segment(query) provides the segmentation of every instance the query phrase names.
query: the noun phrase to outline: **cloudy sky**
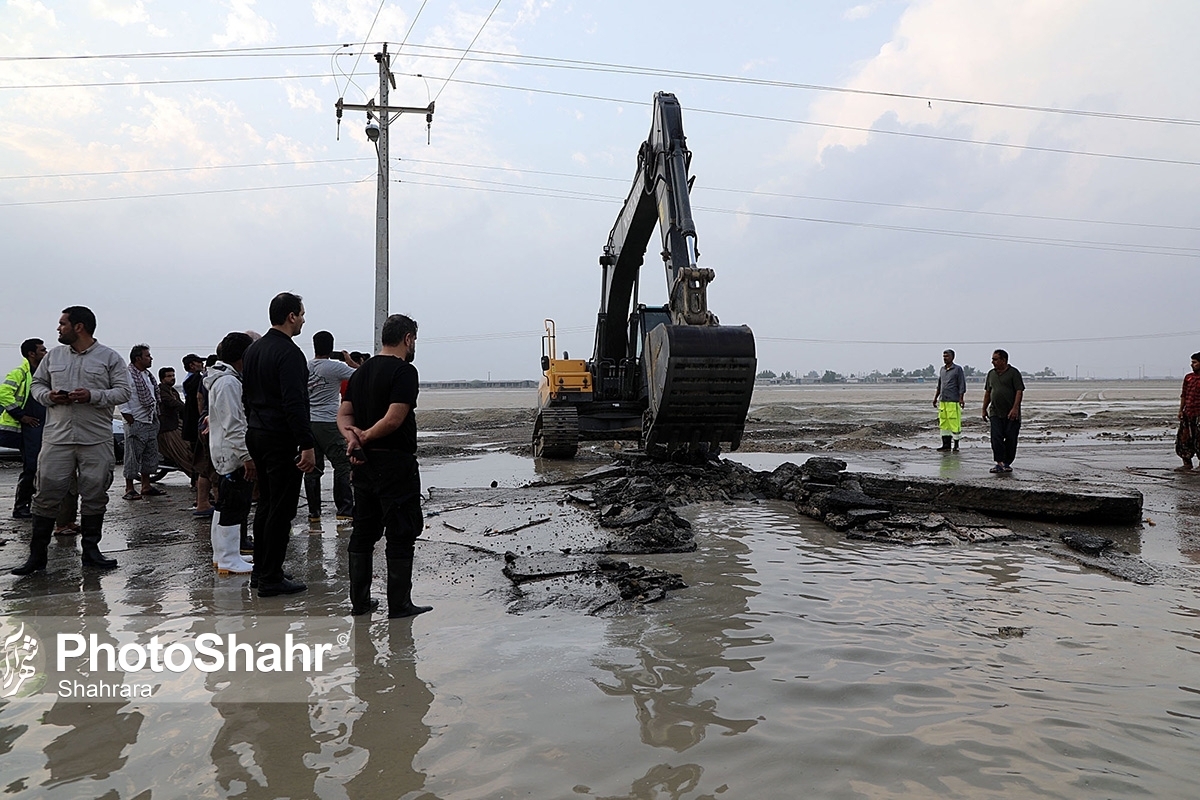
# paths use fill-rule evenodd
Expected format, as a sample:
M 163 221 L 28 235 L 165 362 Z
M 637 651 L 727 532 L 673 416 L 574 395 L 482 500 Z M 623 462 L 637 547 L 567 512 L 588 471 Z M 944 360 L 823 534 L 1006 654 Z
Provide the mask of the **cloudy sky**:
M 991 349 L 1005 346 L 1019 368 L 1093 376 L 1181 375 L 1200 343 L 1197 269 L 1200 265 L 1200 48 L 1200 3 L 1061 0 L 784 1 L 458 0 L 0 0 L 0 235 L 3 269 L 0 347 L 15 364 L 17 343 L 32 335 L 52 340 L 59 311 L 69 304 L 89 304 L 99 316 L 98 339 L 121 350 L 146 340 L 162 365 L 189 351 L 208 353 L 227 330 L 267 328 L 266 304 L 281 289 L 305 296 L 308 323 L 299 343 L 325 327 L 348 349 L 367 349 L 372 338 L 376 156 L 357 111 L 336 125 L 334 102 L 364 103 L 379 91 L 374 53 L 387 40 L 396 78 L 391 104 L 438 108 L 430 131 L 421 116 L 402 116 L 391 127 L 391 310 L 410 314 L 422 325 L 418 363 L 424 379 L 536 378 L 543 318 L 553 317 L 572 357 L 589 356 L 601 282 L 597 258 L 631 182 L 655 91 L 674 92 L 682 104 L 695 181 L 692 198 L 703 264 L 716 270 L 708 301 L 723 323 L 752 326 L 763 369 L 857 373 L 937 363 L 944 345 L 959 350 L 959 362 L 986 367 Z M 643 272 L 642 301 L 666 301 L 656 236 Z

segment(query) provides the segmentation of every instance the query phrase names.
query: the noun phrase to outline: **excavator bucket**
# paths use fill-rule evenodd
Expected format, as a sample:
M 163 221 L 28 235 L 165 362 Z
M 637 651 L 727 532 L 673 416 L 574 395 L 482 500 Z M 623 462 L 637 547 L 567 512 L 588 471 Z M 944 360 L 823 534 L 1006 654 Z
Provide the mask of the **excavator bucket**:
M 643 445 L 647 453 L 655 456 L 719 452 L 719 443 L 729 443 L 731 450 L 736 450 L 740 443 L 753 391 L 757 366 L 754 337 L 748 326 L 663 325 L 656 326 L 647 336 L 644 357 L 649 404 L 643 422 Z

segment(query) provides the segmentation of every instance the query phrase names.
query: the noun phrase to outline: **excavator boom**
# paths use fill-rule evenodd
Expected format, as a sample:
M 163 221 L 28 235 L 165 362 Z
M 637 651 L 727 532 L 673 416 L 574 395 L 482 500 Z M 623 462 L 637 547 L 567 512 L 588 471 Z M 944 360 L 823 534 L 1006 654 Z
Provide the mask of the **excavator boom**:
M 602 292 L 592 359 L 586 363 L 593 393 L 585 403 L 549 386 L 535 429 L 534 452 L 565 452 L 565 446 L 547 447 L 549 431 L 562 442 L 565 417 L 576 425 L 579 438 L 632 438 L 639 438 L 648 454 L 664 457 L 717 452 L 723 442 L 737 449 L 743 432 L 757 366 L 753 334 L 747 326 L 722 326 L 708 308 L 707 288 L 716 273 L 699 265 L 698 238 L 690 207 L 690 162 L 679 103 L 673 94 L 656 93 L 650 134 L 639 149 L 637 170 L 629 194 L 615 222 L 601 256 Z M 644 255 L 656 225 L 660 233 L 669 300 L 665 307 L 638 305 L 637 296 Z M 568 404 L 575 410 L 572 417 L 563 410 Z

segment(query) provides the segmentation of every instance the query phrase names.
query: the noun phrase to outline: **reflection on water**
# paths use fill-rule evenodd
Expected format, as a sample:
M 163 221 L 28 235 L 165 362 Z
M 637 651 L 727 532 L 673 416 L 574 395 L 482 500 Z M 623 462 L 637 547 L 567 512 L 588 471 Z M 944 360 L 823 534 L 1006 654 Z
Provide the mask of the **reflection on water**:
M 808 797 L 1190 797 L 1200 753 L 1200 609 L 1194 587 L 1133 585 L 1011 547 L 888 548 L 843 539 L 781 504 L 703 506 L 692 510 L 701 549 L 693 554 L 629 559 L 682 572 L 689 587 L 638 616 L 598 619 L 555 610 L 519 616 L 504 613 L 504 584 L 422 577 L 441 589 L 433 613 L 410 620 L 351 621 L 355 647 L 352 680 L 314 687 L 309 703 L 211 704 L 0 704 L 0 786 L 14 798 L 137 797 L 279 797 L 435 799 L 594 797 L 615 800 Z M 146 590 L 135 575 L 110 574 L 56 589 L 55 613 L 79 616 L 108 642 L 127 639 L 139 614 L 212 620 L 237 613 L 245 582 L 211 580 L 213 588 L 171 593 Z M 278 604 L 290 615 L 337 614 L 345 584 L 321 584 L 310 575 L 311 596 Z M 322 572 L 344 575 L 344 543 L 334 536 L 313 536 L 292 545 Z

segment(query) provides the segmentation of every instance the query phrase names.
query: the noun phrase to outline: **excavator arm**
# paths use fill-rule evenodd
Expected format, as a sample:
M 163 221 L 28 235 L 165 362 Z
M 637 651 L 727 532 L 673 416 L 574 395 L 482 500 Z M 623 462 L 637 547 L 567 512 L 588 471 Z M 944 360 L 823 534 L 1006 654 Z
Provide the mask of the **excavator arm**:
M 748 327 L 723 327 L 708 309 L 707 287 L 714 277 L 713 270 L 698 266 L 697 234 L 690 207 L 689 152 L 683 130 L 681 107 L 673 94 L 657 93 L 654 98 L 653 120 L 649 136 L 639 149 L 637 171 L 628 197 L 615 222 L 601 257 L 602 293 L 592 365 L 599 386 L 607 365 L 640 366 L 646 395 L 642 437 L 646 451 L 657 455 L 717 450 L 720 442 L 729 442 L 734 450 L 739 445 L 752 392 L 756 363 L 753 335 Z M 669 297 L 667 322 L 660 313 L 652 325 L 644 308 L 637 306 L 638 284 L 646 250 L 656 224 L 660 232 Z

